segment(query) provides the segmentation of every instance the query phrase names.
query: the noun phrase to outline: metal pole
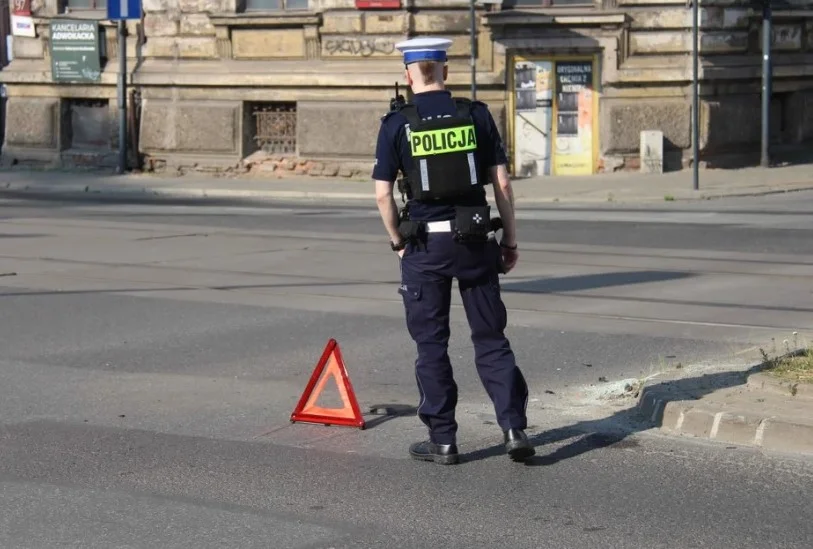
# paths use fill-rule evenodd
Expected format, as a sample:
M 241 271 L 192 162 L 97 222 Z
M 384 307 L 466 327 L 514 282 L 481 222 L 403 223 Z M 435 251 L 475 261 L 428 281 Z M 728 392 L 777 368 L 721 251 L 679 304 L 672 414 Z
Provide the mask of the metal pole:
M 475 7 L 476 0 L 470 0 L 470 12 L 471 26 L 470 30 L 471 48 L 471 90 L 472 100 L 476 100 L 476 30 Z
M 763 43 L 762 47 L 763 59 L 762 89 L 761 152 L 761 159 L 760 163 L 762 167 L 769 167 L 770 163 L 769 149 L 770 133 L 770 106 L 772 91 L 771 35 L 771 24 L 772 12 L 769 0 L 763 0 Z
M 127 126 L 126 73 L 126 24 L 124 20 L 118 20 L 118 27 L 119 67 L 118 92 L 119 122 L 119 154 L 118 173 L 123 174 L 127 168 Z
M 692 55 L 693 72 L 692 95 L 692 132 L 693 138 L 692 142 L 693 168 L 693 190 L 699 190 L 699 51 L 699 27 L 699 0 L 692 0 L 692 14 L 693 23 L 692 34 L 693 38 Z

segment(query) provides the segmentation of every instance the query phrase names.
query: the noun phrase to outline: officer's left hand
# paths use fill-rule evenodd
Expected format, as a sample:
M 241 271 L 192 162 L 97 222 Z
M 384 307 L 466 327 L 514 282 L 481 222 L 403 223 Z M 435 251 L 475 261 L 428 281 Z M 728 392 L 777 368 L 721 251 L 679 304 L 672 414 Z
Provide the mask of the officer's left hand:
M 506 274 L 512 270 L 516 266 L 518 259 L 518 252 L 515 248 L 513 250 L 509 248 L 501 247 L 501 251 L 502 261 L 505 273 Z

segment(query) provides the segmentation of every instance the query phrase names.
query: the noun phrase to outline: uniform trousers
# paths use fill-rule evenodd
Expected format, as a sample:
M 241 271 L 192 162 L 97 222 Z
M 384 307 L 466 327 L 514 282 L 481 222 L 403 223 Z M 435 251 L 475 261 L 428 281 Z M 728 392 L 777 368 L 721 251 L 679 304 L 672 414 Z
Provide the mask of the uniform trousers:
M 401 260 L 401 284 L 399 291 L 404 301 L 407 330 L 417 346 L 415 370 L 420 399 L 417 416 L 428 428 L 431 441 L 438 444 L 456 443 L 457 424 L 455 414 L 458 392 L 448 352 L 451 291 L 453 279 L 457 279 L 475 353 L 475 363 L 479 377 L 493 404 L 498 425 L 504 430 L 527 428 L 528 387 L 504 331 L 507 324 L 507 313 L 500 294 L 499 275 L 500 247 L 493 238 L 485 242 L 464 243 L 455 241 L 451 232 L 428 232 L 422 242 L 409 242 Z

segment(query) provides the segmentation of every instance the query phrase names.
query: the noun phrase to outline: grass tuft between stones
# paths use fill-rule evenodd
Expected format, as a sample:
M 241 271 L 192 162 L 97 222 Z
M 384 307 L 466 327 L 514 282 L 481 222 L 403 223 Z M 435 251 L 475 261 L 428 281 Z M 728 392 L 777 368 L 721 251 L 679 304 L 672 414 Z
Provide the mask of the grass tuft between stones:
M 802 354 L 798 356 L 786 357 L 778 358 L 773 360 L 766 372 L 785 380 L 810 383 L 813 383 L 813 348 L 809 348 Z

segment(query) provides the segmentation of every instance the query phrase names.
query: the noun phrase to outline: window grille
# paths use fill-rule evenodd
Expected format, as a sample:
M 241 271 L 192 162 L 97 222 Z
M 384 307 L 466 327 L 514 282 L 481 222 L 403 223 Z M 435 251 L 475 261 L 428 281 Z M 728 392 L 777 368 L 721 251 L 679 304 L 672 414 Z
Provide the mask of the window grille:
M 295 103 L 256 103 L 250 105 L 252 117 L 254 121 L 254 132 L 253 140 L 259 149 L 271 154 L 291 155 L 296 154 L 297 111 Z

